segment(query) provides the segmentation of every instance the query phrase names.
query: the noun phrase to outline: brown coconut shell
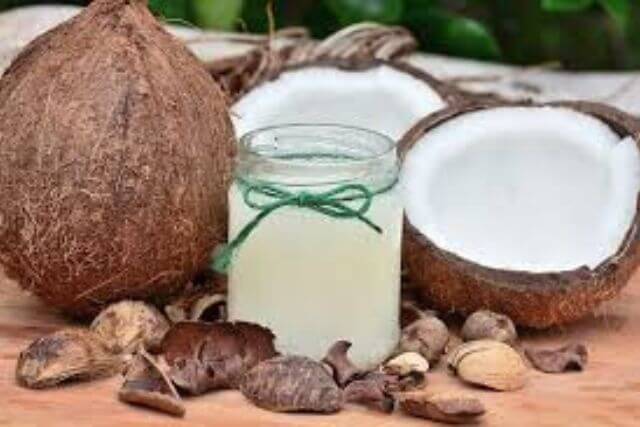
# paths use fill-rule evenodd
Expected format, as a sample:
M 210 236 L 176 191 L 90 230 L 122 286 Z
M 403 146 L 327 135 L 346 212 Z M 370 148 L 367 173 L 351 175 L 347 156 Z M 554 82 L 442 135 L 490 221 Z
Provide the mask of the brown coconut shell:
M 0 258 L 10 276 L 52 305 L 75 315 L 92 314 L 108 302 L 126 298 L 161 298 L 177 291 L 206 265 L 212 248 L 226 239 L 226 190 L 230 175 L 230 162 L 234 139 L 225 96 L 198 61 L 183 45 L 166 33 L 141 0 L 96 0 L 77 16 L 34 40 L 14 61 L 0 81 Z
M 506 314 L 516 323 L 523 326 L 542 328 L 569 323 L 590 314 L 599 304 L 616 296 L 628 281 L 634 270 L 640 263 L 640 202 L 633 223 L 617 252 L 593 269 L 584 267 L 575 270 L 541 273 L 502 270 L 485 267 L 440 248 L 426 236 L 422 235 L 405 217 L 405 233 L 403 243 L 403 255 L 408 278 L 418 289 L 424 299 L 441 310 L 469 314 L 480 309 L 487 309 Z M 519 102 L 508 102 L 488 98 L 478 102 L 453 105 L 426 118 L 407 133 L 399 146 L 403 157 L 422 135 L 451 119 L 469 112 L 503 106 L 554 106 L 567 107 L 598 118 L 607 124 L 622 137 L 632 136 L 640 146 L 640 122 L 628 114 L 607 105 L 585 102 L 558 102 L 539 104 L 527 101 Z

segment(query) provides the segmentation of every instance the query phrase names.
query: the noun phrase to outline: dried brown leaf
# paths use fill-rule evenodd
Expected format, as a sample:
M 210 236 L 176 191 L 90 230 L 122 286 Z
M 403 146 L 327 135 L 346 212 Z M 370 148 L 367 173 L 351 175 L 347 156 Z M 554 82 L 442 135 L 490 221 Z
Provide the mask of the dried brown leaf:
M 180 388 L 192 394 L 201 394 L 210 390 L 236 388 L 243 374 L 261 361 L 273 357 L 277 354 L 273 343 L 274 337 L 270 330 L 257 325 L 243 322 L 232 323 L 228 322 L 211 323 L 195 322 L 181 322 L 174 325 L 165 337 L 162 347 L 164 357 L 171 369 L 169 375 L 173 382 Z

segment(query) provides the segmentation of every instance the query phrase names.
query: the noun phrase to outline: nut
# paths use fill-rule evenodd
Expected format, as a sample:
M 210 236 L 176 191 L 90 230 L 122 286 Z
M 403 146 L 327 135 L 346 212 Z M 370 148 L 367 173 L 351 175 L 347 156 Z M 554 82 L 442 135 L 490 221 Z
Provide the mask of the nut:
M 382 370 L 387 374 L 403 377 L 414 374 L 420 374 L 424 375 L 429 369 L 429 363 L 421 354 L 414 352 L 407 352 L 399 355 L 386 362 Z
M 490 339 L 510 344 L 514 344 L 517 339 L 517 334 L 515 326 L 511 319 L 505 315 L 486 310 L 481 310 L 475 312 L 468 317 L 465 322 L 462 329 L 462 338 L 466 341 L 470 341 L 484 339 Z
M 108 349 L 115 354 L 126 353 L 133 353 L 141 344 L 145 349 L 153 350 L 157 348 L 170 327 L 169 323 L 163 314 L 152 305 L 139 301 L 126 300 L 111 305 L 106 308 L 93 320 L 90 329 L 103 340 Z
M 519 354 L 507 344 L 493 340 L 480 340 L 464 343 L 451 353 L 448 363 L 450 368 L 465 382 L 501 391 L 508 391 L 520 389 L 525 385 L 527 378 L 527 367 Z
M 422 355 L 428 362 L 432 364 L 438 361 L 444 350 L 449 338 L 448 328 L 440 319 L 433 315 L 425 315 L 425 317 L 419 319 L 403 329 L 401 338 L 399 344 L 399 349 L 403 352 L 416 352 Z

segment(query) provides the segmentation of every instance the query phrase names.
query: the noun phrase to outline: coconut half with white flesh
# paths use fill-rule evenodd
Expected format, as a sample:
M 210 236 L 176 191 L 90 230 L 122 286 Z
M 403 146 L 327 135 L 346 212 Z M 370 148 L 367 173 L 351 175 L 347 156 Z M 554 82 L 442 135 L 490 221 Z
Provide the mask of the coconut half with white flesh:
M 337 62 L 302 66 L 284 70 L 275 79 L 261 83 L 241 97 L 232 107 L 232 118 L 237 136 L 254 130 L 270 126 L 295 123 L 318 124 L 336 124 L 368 128 L 398 140 L 423 117 L 445 107 L 453 99 L 459 97 L 458 93 L 439 82 L 429 75 L 411 67 L 392 63 L 373 61 L 363 66 Z
M 251 40 L 253 47 L 242 54 L 211 60 L 205 53 L 211 41 L 205 41 L 197 50 L 199 56 L 215 79 L 219 82 L 233 101 L 232 116 L 237 137 L 257 129 L 284 124 L 334 124 L 371 129 L 396 139 L 401 137 L 423 117 L 456 102 L 464 102 L 463 94 L 453 86 L 445 84 L 418 68 L 399 62 L 399 58 L 415 49 L 417 44 L 410 32 L 402 27 L 391 27 L 370 23 L 360 23 L 345 28 L 320 41 L 309 39 L 307 34 L 293 28 L 283 29 L 261 43 L 259 39 Z M 192 42 L 186 42 L 193 50 L 196 45 Z
M 401 177 L 406 216 L 404 258 L 409 278 L 420 290 L 425 298 L 441 309 L 468 313 L 484 308 L 507 314 L 518 324 L 541 328 L 573 321 L 591 312 L 598 304 L 615 296 L 625 284 L 640 260 L 640 240 L 638 200 L 640 185 L 640 126 L 635 118 L 611 107 L 588 103 L 518 104 L 494 102 L 482 105 L 453 106 L 426 118 L 406 135 L 401 144 L 404 161 Z

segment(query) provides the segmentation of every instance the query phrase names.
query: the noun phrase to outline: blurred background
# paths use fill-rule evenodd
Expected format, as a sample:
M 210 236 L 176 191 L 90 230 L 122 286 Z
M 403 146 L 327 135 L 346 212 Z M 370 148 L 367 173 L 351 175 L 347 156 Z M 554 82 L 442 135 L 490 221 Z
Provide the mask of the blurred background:
M 627 69 L 640 69 L 640 0 L 148 0 L 155 14 L 169 22 L 211 29 L 264 33 L 268 31 L 267 6 L 271 3 L 276 27 L 305 26 L 317 37 L 323 37 L 351 23 L 366 21 L 403 25 L 412 30 L 421 43 L 421 50 L 455 56 L 525 65 L 542 65 L 555 62 L 568 69 L 616 70 Z M 27 0 L 0 0 L 0 11 L 15 7 L 52 2 Z M 58 3 L 85 4 L 89 2 L 71 0 Z

